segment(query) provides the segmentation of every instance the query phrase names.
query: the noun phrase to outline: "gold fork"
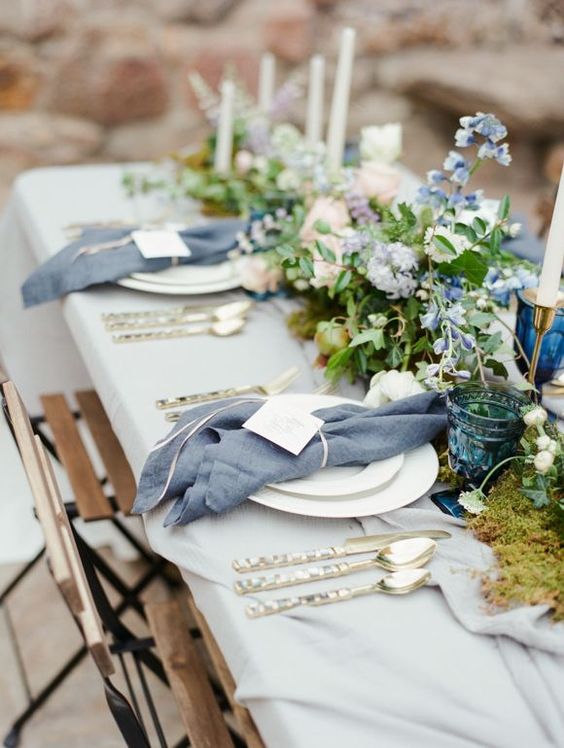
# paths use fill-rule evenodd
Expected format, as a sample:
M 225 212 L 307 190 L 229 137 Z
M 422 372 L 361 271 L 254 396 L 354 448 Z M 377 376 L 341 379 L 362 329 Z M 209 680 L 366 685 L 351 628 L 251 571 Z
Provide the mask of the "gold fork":
M 336 383 L 326 382 L 312 391 L 312 394 L 320 394 L 318 395 L 327 394 L 334 394 L 337 389 Z M 178 411 L 174 410 L 165 414 L 165 420 L 168 422 L 174 423 L 178 421 L 182 414 L 182 411 Z
M 156 407 L 160 409 L 166 409 L 174 407 L 197 404 L 255 392 L 260 395 L 269 396 L 279 394 L 289 387 L 292 382 L 297 378 L 300 373 L 298 367 L 295 366 L 290 368 L 269 382 L 264 384 L 238 386 L 221 390 L 183 396 L 160 399 L 156 401 Z

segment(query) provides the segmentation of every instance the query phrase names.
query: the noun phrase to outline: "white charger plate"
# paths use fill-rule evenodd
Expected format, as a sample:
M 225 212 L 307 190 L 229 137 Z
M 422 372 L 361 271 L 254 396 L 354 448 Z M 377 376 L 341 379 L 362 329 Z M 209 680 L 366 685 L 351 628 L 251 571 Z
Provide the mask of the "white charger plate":
M 347 496 L 342 499 L 329 498 L 312 501 L 311 497 L 290 495 L 266 487 L 249 497 L 252 501 L 280 511 L 312 517 L 339 518 L 364 517 L 380 514 L 400 508 L 413 502 L 425 494 L 434 483 L 438 475 L 439 467 L 437 454 L 431 444 L 428 443 L 405 454 L 404 464 L 397 474 L 384 486 L 379 489 L 360 493 L 354 496 Z
M 375 489 L 388 483 L 400 469 L 405 457 L 401 454 L 390 458 L 373 462 L 366 466 L 333 466 L 321 469 L 306 477 L 267 485 L 272 490 L 296 495 L 302 498 L 308 496 L 315 500 L 327 497 L 341 497 Z M 284 394 L 272 397 L 271 400 L 278 400 L 290 406 L 297 407 L 309 413 L 321 409 L 348 403 L 363 405 L 360 401 L 336 396 L 302 393 L 300 394 Z
M 174 295 L 196 295 L 222 292 L 240 287 L 241 279 L 235 263 L 227 261 L 213 266 L 203 266 L 181 265 L 171 267 L 155 273 L 135 273 L 128 277 L 118 280 L 117 284 L 123 287 L 151 293 Z

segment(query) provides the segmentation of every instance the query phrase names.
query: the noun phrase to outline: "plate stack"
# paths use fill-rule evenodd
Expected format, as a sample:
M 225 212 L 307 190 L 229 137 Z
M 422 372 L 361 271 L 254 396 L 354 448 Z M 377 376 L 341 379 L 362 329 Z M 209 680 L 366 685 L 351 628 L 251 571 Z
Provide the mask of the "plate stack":
M 426 444 L 409 452 L 363 466 L 349 467 L 326 467 L 306 477 L 269 485 L 249 497 L 253 501 L 281 511 L 314 517 L 345 518 L 375 515 L 405 506 L 419 498 L 429 490 L 437 478 L 439 465 L 436 453 L 431 444 Z M 334 396 L 307 394 L 288 394 L 275 397 L 294 407 L 298 407 L 310 413 L 320 409 L 357 401 Z
M 153 273 L 134 273 L 129 277 L 120 280 L 116 283 L 124 287 L 151 293 L 175 295 L 195 295 L 217 293 L 237 288 L 242 284 L 236 262 L 227 260 L 218 264 L 206 266 L 196 265 L 178 265 Z

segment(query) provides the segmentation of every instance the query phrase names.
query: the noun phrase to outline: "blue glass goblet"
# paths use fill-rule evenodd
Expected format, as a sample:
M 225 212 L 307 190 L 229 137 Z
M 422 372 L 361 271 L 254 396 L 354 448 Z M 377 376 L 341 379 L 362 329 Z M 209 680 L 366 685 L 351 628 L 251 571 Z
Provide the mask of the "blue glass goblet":
M 535 384 L 537 388 L 546 382 L 556 378 L 564 367 L 564 307 L 560 306 L 557 310 L 553 325 L 545 334 L 542 341 L 539 359 L 535 376 Z M 536 296 L 536 288 L 517 291 L 518 304 L 516 322 L 516 337 L 523 349 L 530 362 L 532 356 L 536 338 L 533 322 L 534 303 Z M 523 375 L 527 374 L 528 366 L 521 353 L 515 340 L 514 345 L 517 366 Z
M 519 390 L 504 384 L 484 384 L 477 382 L 467 382 L 453 387 L 447 395 L 447 430 L 450 466 L 470 486 L 475 488 L 479 486 L 490 471 L 503 460 L 516 454 L 520 440 L 525 428 L 520 409 L 531 402 L 529 398 Z

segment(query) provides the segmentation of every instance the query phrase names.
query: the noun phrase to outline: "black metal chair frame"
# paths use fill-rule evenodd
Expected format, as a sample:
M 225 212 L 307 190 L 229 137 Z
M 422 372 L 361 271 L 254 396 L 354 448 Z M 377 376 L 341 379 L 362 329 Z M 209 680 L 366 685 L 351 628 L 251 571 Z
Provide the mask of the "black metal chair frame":
M 104 627 L 112 633 L 114 643 L 111 649 L 122 660 L 124 652 L 131 652 L 135 660 L 143 661 L 165 684 L 169 685 L 160 661 L 149 649 L 154 645 L 153 639 L 139 640 L 118 618 L 127 608 L 133 608 L 145 621 L 146 617 L 139 595 L 155 577 L 161 576 L 170 587 L 173 582 L 164 574 L 165 560 L 151 555 L 115 516 L 110 520 L 149 564 L 149 568 L 135 584 L 129 587 L 96 550 L 89 546 L 76 530 L 71 520 L 79 516 L 74 502 L 67 502 L 65 506 L 89 580 L 96 606 L 101 615 Z M 14 642 L 17 649 L 16 654 L 28 699 L 28 705 L 14 721 L 4 740 L 4 748 L 15 748 L 18 744 L 21 731 L 27 722 L 82 661 L 87 651 L 84 646 L 75 652 L 41 690 L 35 696 L 31 695 L 16 637 Z M 35 566 L 45 553 L 45 546 L 16 575 L 0 594 L 0 606 L 4 603 Z M 39 427 L 45 420 L 39 416 L 30 419 L 35 433 L 39 436 L 48 451 L 58 459 L 55 447 Z M 110 603 L 97 577 L 96 570 L 122 598 L 114 609 Z M 4 398 L 2 398 L 2 408 L 8 424 L 13 433 L 12 427 Z M 108 685 L 106 693 L 112 703 L 116 703 L 116 695 Z M 153 714 L 155 705 L 148 702 L 149 710 Z M 110 500 L 115 507 L 115 499 L 111 496 Z M 193 636 L 200 632 L 193 631 Z

